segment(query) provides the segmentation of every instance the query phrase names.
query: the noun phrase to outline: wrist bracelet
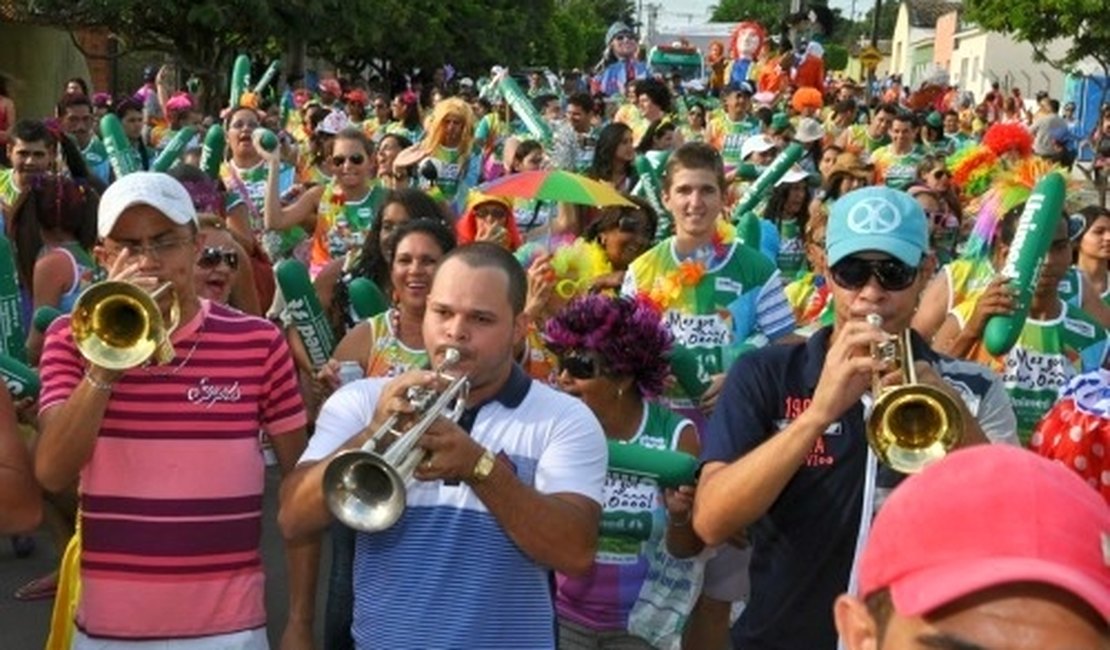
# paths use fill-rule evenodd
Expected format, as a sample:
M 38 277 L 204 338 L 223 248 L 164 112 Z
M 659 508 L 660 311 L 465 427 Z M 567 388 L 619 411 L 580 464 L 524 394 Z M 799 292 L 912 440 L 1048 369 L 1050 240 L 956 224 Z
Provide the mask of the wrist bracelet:
M 86 370 L 84 378 L 92 387 L 101 392 L 112 392 L 115 383 L 104 383 L 99 381 L 93 377 L 90 371 Z

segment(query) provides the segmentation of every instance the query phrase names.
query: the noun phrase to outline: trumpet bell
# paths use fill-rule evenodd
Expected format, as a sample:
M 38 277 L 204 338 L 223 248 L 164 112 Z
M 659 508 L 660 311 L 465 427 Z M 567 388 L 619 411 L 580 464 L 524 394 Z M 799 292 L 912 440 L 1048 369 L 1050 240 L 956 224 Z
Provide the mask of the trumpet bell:
M 964 427 L 962 413 L 949 396 L 933 386 L 922 384 L 911 384 L 887 389 L 875 403 L 867 425 L 868 442 L 881 462 L 902 473 L 910 474 L 918 472 L 930 463 L 943 457 L 959 443 Z
M 71 323 L 75 342 L 82 355 L 99 366 L 115 370 L 125 370 L 142 364 L 153 355 L 167 336 L 160 310 L 152 297 L 145 291 L 127 282 L 111 281 L 93 285 L 82 293 L 75 304 Z
M 407 494 L 404 478 L 378 454 L 360 450 L 350 450 L 336 456 L 326 467 L 323 480 L 326 503 L 333 515 L 346 525 L 359 531 L 371 533 L 386 530 L 397 522 L 405 510 Z

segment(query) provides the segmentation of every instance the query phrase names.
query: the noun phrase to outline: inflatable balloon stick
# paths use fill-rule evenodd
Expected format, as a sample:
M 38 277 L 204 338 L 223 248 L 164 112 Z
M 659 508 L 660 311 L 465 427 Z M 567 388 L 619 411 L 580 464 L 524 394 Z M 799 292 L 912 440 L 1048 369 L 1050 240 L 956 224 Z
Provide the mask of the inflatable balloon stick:
M 125 133 L 120 119 L 113 113 L 107 113 L 101 118 L 99 128 L 101 137 L 108 155 L 109 161 L 117 179 L 138 170 L 136 160 L 131 154 L 131 145 Z
M 388 301 L 377 285 L 367 278 L 355 278 L 350 282 L 348 289 L 349 301 L 354 314 L 359 321 L 364 320 L 383 312 L 388 308 Z
M 13 398 L 18 399 L 26 397 L 37 397 L 40 389 L 40 381 L 36 371 L 24 363 L 6 354 L 0 354 L 0 379 L 4 382 Z
M 301 262 L 288 258 L 278 263 L 275 269 L 277 281 L 286 302 L 285 314 L 298 333 L 314 367 L 318 368 L 328 361 L 336 345 L 334 334 L 313 287 L 307 270 Z
M 202 148 L 200 163 L 201 168 L 211 179 L 218 179 L 220 167 L 224 157 L 226 146 L 226 132 L 221 124 L 213 124 L 207 131 Z
M 996 356 L 1006 354 L 1016 342 L 1024 326 L 1032 297 L 1037 285 L 1041 267 L 1052 241 L 1057 224 L 1063 213 L 1066 183 L 1063 175 L 1057 172 L 1048 174 L 1035 185 L 1018 220 L 1014 236 L 1001 272 L 1010 282 L 1015 291 L 1014 311 L 1007 315 L 997 315 L 990 317 L 984 329 L 983 340 L 986 350 Z
M 45 333 L 54 320 L 61 316 L 62 312 L 54 306 L 44 305 L 34 311 L 32 318 L 32 324 L 35 330 L 41 333 Z
M 733 210 L 733 214 L 742 215 L 753 210 L 763 197 L 786 173 L 804 154 L 804 147 L 797 142 L 793 142 L 783 150 L 752 184 L 744 193 Z
M 231 74 L 230 83 L 229 101 L 228 106 L 233 108 L 239 106 L 240 100 L 242 96 L 248 89 L 251 66 L 251 60 L 246 54 L 239 54 L 233 65 Z
M 698 459 L 691 455 L 683 452 L 655 449 L 609 440 L 608 444 L 609 454 L 608 468 L 612 471 L 643 476 L 654 479 L 661 487 L 675 487 L 694 484 L 699 463 Z
M 164 172 L 170 169 L 178 160 L 191 140 L 196 137 L 198 131 L 197 127 L 191 126 L 187 126 L 176 133 L 165 148 L 151 164 L 151 171 Z
M 552 142 L 552 131 L 549 125 L 536 110 L 532 102 L 511 76 L 507 69 L 502 71 L 502 75 L 498 81 L 498 88 L 502 96 L 508 105 L 519 118 L 533 138 L 549 147 Z
M 275 59 L 266 70 L 255 86 L 253 88 L 252 92 L 257 95 L 261 93 L 272 80 L 280 69 L 281 63 L 279 59 Z
M 21 297 L 11 244 L 7 238 L 0 236 L 0 354 L 6 354 L 23 363 L 27 359 L 25 347 L 26 337 L 24 332 L 21 311 Z

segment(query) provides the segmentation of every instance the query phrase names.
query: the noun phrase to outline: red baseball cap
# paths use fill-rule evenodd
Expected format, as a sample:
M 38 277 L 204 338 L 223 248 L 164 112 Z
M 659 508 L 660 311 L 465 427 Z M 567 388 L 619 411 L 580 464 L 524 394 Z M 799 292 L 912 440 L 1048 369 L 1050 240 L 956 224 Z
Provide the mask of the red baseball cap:
M 896 612 L 904 616 L 921 616 L 962 597 L 999 585 L 1021 582 L 1047 583 L 1082 598 L 1103 616 L 1110 619 L 1110 507 L 1100 495 L 1067 467 L 1017 447 L 983 445 L 956 451 L 907 480 L 894 491 L 876 517 L 859 566 L 860 595 L 866 597 L 883 588 L 889 588 Z

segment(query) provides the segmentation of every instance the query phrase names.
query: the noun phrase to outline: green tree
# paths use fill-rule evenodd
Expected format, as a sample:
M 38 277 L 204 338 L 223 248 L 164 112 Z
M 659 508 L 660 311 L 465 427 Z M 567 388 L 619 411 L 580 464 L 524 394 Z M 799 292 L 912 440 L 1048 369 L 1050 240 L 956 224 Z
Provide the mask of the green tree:
M 841 71 L 847 68 L 849 60 L 849 54 L 847 48 L 840 44 L 836 43 L 829 43 L 825 48 L 824 60 L 826 68 L 831 71 Z
M 1027 42 L 1033 47 L 1037 60 L 1047 62 L 1061 70 L 1070 71 L 1082 60 L 1089 58 L 1097 62 L 1107 75 L 1110 68 L 1110 23 L 1107 19 L 1107 4 L 1099 0 L 969 0 L 965 4 L 967 18 L 988 30 L 1012 34 L 1016 39 Z M 1062 42 L 1068 47 L 1061 56 L 1055 56 L 1046 49 L 1052 42 Z
M 774 33 L 780 30 L 784 18 L 789 11 L 790 5 L 789 0 L 721 0 L 719 4 L 713 7 L 710 20 L 714 22 L 728 22 L 751 21 L 759 23 L 767 30 L 768 34 Z

